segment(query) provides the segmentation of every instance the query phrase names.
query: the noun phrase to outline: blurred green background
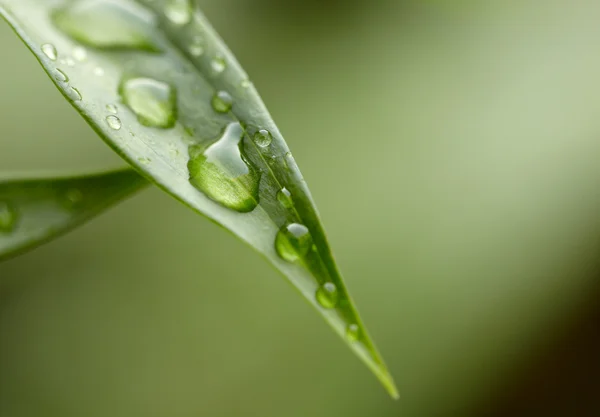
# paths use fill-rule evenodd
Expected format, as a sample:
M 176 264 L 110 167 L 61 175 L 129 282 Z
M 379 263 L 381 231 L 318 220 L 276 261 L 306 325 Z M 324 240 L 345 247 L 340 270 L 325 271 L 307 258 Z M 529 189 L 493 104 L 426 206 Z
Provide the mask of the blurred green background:
M 201 7 L 248 71 L 286 138 L 318 204 L 334 250 L 351 291 L 400 388 L 401 401 L 391 401 L 375 379 L 284 280 L 251 249 L 158 190 L 151 189 L 61 239 L 0 266 L 0 417 L 377 416 L 600 416 L 595 384 L 599 371 L 600 285 L 600 82 L 600 3 L 594 0 L 456 1 L 352 1 L 200 0 Z M 85 172 L 123 165 L 61 97 L 32 57 L 5 24 L 0 24 L 2 60 L 0 83 L 0 167 L 3 172 Z

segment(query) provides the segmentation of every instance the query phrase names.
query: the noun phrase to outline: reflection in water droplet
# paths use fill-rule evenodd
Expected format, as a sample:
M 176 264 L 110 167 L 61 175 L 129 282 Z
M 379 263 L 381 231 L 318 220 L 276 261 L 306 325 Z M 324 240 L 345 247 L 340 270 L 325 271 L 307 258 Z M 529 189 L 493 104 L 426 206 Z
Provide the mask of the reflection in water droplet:
M 158 53 L 159 49 L 154 42 L 151 34 L 154 27 L 155 17 L 151 12 L 134 2 L 118 0 L 77 0 L 68 3 L 63 7 L 55 10 L 52 15 L 52 19 L 55 25 L 66 34 L 77 41 L 88 46 L 101 49 L 139 49 Z
M 106 106 L 106 110 L 111 113 L 113 114 L 117 114 L 118 110 L 118 109 L 115 105 L 111 104 L 107 104 Z
M 14 229 L 16 225 L 18 218 L 18 214 L 16 210 L 9 202 L 5 201 L 0 201 L 0 233 L 11 233 Z
M 335 308 L 339 300 L 339 294 L 337 288 L 333 282 L 327 282 L 319 287 L 316 293 L 316 299 L 319 304 L 324 308 L 329 309 Z
M 264 129 L 259 129 L 254 135 L 254 142 L 259 146 L 264 148 L 269 146 L 271 144 L 272 140 L 272 136 L 270 132 L 268 130 Z
M 117 130 L 121 129 L 122 125 L 122 124 L 119 118 L 113 115 L 110 115 L 106 117 L 107 124 L 112 128 L 112 129 Z
M 277 194 L 277 198 L 280 204 L 284 207 L 289 209 L 293 206 L 293 202 L 291 194 L 284 186 Z
M 78 46 L 73 49 L 73 57 L 78 61 L 82 62 L 86 60 L 87 56 L 87 51 L 82 47 Z
M 261 174 L 247 159 L 243 151 L 243 144 L 241 140 L 244 132 L 240 124 L 236 122 L 228 125 L 218 140 L 209 146 L 197 145 L 190 146 L 188 150 L 189 156 L 188 167 L 190 175 L 190 183 L 212 200 L 224 206 L 240 212 L 251 212 L 258 204 L 259 198 L 258 194 Z
M 65 73 L 59 69 L 56 69 L 55 72 L 55 78 L 59 81 L 64 82 L 68 82 L 69 80 L 69 79 L 66 73 Z
M 354 323 L 353 323 L 349 325 L 348 326 L 346 330 L 346 337 L 348 341 L 352 342 L 356 342 L 360 337 L 360 330 L 358 325 Z
M 224 71 L 227 65 L 223 57 L 214 57 L 211 61 L 211 66 L 212 70 L 216 73 L 220 73 Z
M 219 113 L 228 113 L 231 109 L 233 104 L 233 100 L 230 94 L 225 91 L 218 91 L 212 96 L 211 104 L 214 110 Z
M 176 90 L 169 84 L 150 78 L 140 77 L 138 78 L 123 79 L 119 87 L 119 91 L 125 104 L 135 113 L 139 122 L 143 125 L 151 127 L 164 128 L 170 128 L 175 125 L 177 118 L 177 99 Z
M 61 203 L 68 209 L 74 209 L 82 203 L 84 196 L 81 190 L 74 188 L 68 188 L 60 197 Z
M 57 52 L 55 47 L 51 44 L 45 44 L 41 46 L 42 53 L 43 52 L 50 60 L 55 61 L 57 58 Z
M 291 223 L 280 230 L 277 234 L 275 241 L 275 249 L 279 256 L 283 259 L 290 262 L 294 262 L 302 258 L 307 254 L 309 249 L 312 244 L 312 238 L 307 227 L 301 224 L 295 223 Z
M 184 25 L 190 22 L 192 15 L 192 5 L 190 0 L 168 0 L 164 11 L 166 16 L 173 24 L 178 25 Z

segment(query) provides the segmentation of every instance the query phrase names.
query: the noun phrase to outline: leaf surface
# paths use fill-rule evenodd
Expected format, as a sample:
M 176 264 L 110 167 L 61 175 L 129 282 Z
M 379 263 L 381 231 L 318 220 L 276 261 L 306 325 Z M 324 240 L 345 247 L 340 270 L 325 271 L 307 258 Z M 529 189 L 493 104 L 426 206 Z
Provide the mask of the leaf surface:
M 335 263 L 314 203 L 307 186 L 285 141 L 247 75 L 203 15 L 186 0 L 0 0 L 2 14 L 34 54 L 61 92 L 97 132 L 105 142 L 146 177 L 186 205 L 227 229 L 258 251 L 290 281 L 377 376 L 393 397 L 397 397 L 396 389 L 389 373 L 359 317 Z
M 42 244 L 58 237 L 95 216 L 149 184 L 131 168 L 107 173 L 82 176 L 58 178 L 6 179 L 0 181 L 0 261 L 35 248 Z

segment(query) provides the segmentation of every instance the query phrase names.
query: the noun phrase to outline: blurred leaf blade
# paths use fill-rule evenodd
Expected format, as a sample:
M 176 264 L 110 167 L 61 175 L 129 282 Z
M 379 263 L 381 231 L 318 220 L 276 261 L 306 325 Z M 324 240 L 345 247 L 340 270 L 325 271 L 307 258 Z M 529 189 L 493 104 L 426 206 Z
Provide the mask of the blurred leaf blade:
M 2 0 L 0 11 L 37 58 L 61 92 L 110 147 L 153 182 L 186 205 L 232 232 L 264 256 L 293 284 L 376 375 L 393 397 L 398 397 L 394 382 L 360 319 L 335 263 L 315 206 L 307 186 L 282 136 L 245 72 L 201 13 L 184 0 L 84 0 L 78 1 Z
M 94 217 L 148 185 L 147 181 L 130 168 L 106 173 L 78 176 L 55 178 L 10 179 L 0 180 L 0 261 L 33 249 L 60 236 Z

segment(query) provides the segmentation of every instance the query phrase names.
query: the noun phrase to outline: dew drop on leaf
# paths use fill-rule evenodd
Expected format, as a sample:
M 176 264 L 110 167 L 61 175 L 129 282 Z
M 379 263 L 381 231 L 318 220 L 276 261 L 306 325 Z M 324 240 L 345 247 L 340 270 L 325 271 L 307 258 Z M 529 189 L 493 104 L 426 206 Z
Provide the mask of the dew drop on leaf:
M 77 88 L 73 87 L 70 87 L 69 91 L 68 89 L 68 94 L 71 99 L 75 101 L 79 101 L 82 100 L 82 96 L 80 92 Z
M 189 50 L 190 54 L 195 57 L 199 57 L 199 56 L 203 55 L 204 51 L 204 47 L 200 44 L 192 44 L 191 46 L 190 44 Z
M 245 157 L 242 146 L 243 129 L 239 123 L 235 122 L 228 125 L 217 140 L 207 147 L 200 145 L 190 146 L 188 150 L 189 156 L 188 167 L 190 175 L 190 183 L 209 198 L 225 207 L 241 212 L 250 212 L 258 205 L 259 199 L 258 193 L 261 174 Z
M 117 130 L 121 129 L 122 125 L 121 121 L 118 117 L 113 115 L 110 115 L 106 117 L 106 121 L 110 128 Z
M 68 209 L 74 209 L 82 203 L 84 196 L 82 191 L 76 188 L 70 188 L 65 190 L 60 197 L 61 203 Z
M 360 337 L 360 330 L 359 326 L 355 323 L 354 323 L 347 325 L 346 332 L 346 339 L 351 342 L 356 342 Z
M 270 132 L 268 130 L 264 129 L 260 129 L 255 133 L 253 137 L 255 142 L 258 146 L 263 148 L 267 147 L 271 144 L 272 140 L 272 136 Z
M 293 202 L 291 194 L 285 187 L 278 191 L 277 195 L 277 199 L 282 206 L 288 209 L 292 207 L 293 206 Z
M 159 49 L 153 40 L 151 34 L 154 22 L 154 15 L 141 6 L 131 2 L 126 2 L 119 0 L 75 0 L 54 11 L 52 18 L 55 25 L 68 36 L 85 45 L 100 49 L 139 49 L 158 53 Z
M 316 294 L 316 299 L 319 304 L 324 308 L 329 309 L 335 308 L 337 306 L 339 299 L 339 293 L 335 284 L 331 282 L 327 282 L 322 285 L 317 289 Z
M 164 11 L 165 15 L 173 24 L 181 26 L 186 24 L 190 22 L 192 15 L 192 5 L 190 0 L 167 0 Z
M 225 60 L 221 57 L 216 56 L 218 57 L 214 57 L 211 61 L 211 67 L 214 72 L 218 74 L 223 72 L 225 69 L 227 65 Z
M 136 115 L 139 122 L 144 126 L 160 128 L 164 129 L 173 127 L 177 120 L 177 98 L 176 91 L 170 84 L 150 78 L 141 77 L 135 78 L 123 79 L 119 87 L 119 92 L 123 101 Z
M 230 94 L 225 91 L 218 91 L 212 96 L 211 104 L 214 110 L 219 113 L 228 113 L 231 109 L 233 104 L 233 100 Z
M 82 62 L 86 60 L 87 58 L 87 51 L 82 47 L 78 46 L 73 49 L 73 56 L 77 61 Z
M 280 230 L 277 234 L 275 241 L 275 247 L 276 251 L 281 258 L 289 262 L 294 262 L 304 257 L 308 252 L 312 244 L 312 238 L 307 227 L 298 223 L 291 223 Z
M 11 204 L 6 201 L 0 201 L 0 233 L 11 233 L 14 229 L 17 223 L 18 215 L 16 210 Z
M 46 57 L 52 61 L 56 61 L 57 57 L 57 51 L 55 47 L 51 44 L 45 44 L 41 46 L 42 53 L 43 52 L 46 56 Z
M 108 104 L 106 105 L 106 109 L 109 113 L 116 114 L 117 114 L 118 110 L 118 108 L 113 104 Z
M 55 79 L 61 82 L 68 82 L 69 80 L 69 78 L 66 73 L 59 69 L 56 69 L 55 72 Z

